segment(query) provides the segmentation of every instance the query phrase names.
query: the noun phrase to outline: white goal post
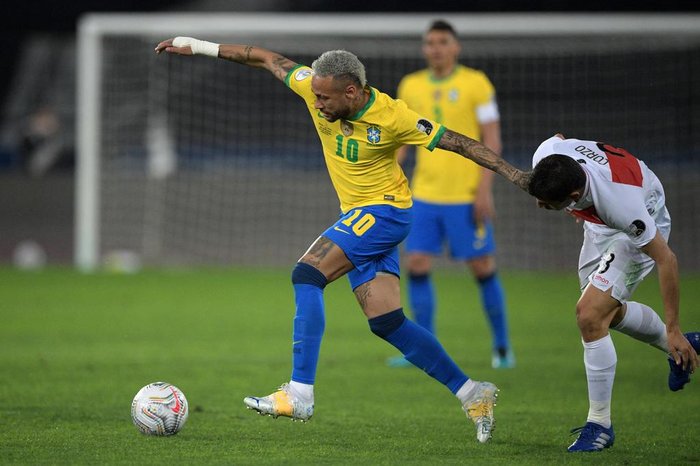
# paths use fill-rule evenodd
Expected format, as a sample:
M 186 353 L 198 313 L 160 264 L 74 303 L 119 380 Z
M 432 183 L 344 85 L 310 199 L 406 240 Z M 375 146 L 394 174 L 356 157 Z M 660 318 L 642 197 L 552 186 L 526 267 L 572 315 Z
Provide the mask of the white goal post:
M 420 54 L 415 45 L 431 20 L 443 18 L 451 22 L 460 34 L 475 39 L 474 56 L 488 58 L 489 73 L 510 80 L 530 80 L 546 88 L 554 82 L 565 90 L 569 79 L 561 67 L 575 66 L 577 50 L 586 50 L 587 56 L 603 56 L 604 66 L 609 66 L 604 49 L 619 49 L 620 53 L 635 53 L 633 43 L 639 38 L 659 37 L 661 41 L 660 50 L 673 50 L 675 67 L 682 69 L 686 48 L 696 52 L 700 28 L 700 15 L 688 14 L 306 14 L 194 14 L 174 13 L 134 14 L 84 14 L 78 25 L 77 115 L 77 159 L 75 213 L 75 265 L 84 272 L 98 269 L 106 252 L 103 235 L 107 229 L 112 236 L 107 247 L 132 249 L 157 265 L 222 262 L 259 263 L 242 253 L 217 255 L 216 251 L 230 244 L 230 237 L 244 233 L 226 227 L 248 221 L 249 217 L 224 218 L 216 231 L 164 238 L 178 228 L 190 230 L 207 229 L 218 213 L 195 211 L 218 201 L 214 195 L 195 204 L 173 203 L 171 196 L 197 197 L 191 186 L 212 186 L 219 182 L 229 190 L 233 180 L 243 187 L 243 181 L 255 187 L 252 173 L 240 174 L 243 160 L 267 160 L 255 154 L 272 151 L 263 142 L 243 143 L 251 147 L 239 160 L 222 162 L 236 174 L 216 182 L 221 152 L 231 148 L 229 126 L 217 128 L 210 134 L 197 135 L 197 128 L 208 126 L 225 113 L 204 96 L 181 96 L 191 107 L 172 109 L 171 96 L 157 92 L 162 76 L 148 67 L 138 69 L 144 50 L 128 50 L 141 45 L 151 53 L 157 41 L 178 35 L 187 35 L 221 42 L 286 45 L 280 52 L 317 54 L 331 46 L 353 50 L 361 58 L 401 57 L 409 53 Z M 182 165 L 178 151 L 212 150 L 207 167 L 195 166 L 185 188 L 174 186 L 171 174 Z M 137 214 L 139 225 L 133 231 L 120 221 L 120 213 L 111 213 L 106 194 L 120 202 L 123 197 L 134 196 L 124 211 Z M 674 144 L 676 153 L 697 155 L 697 121 L 692 121 Z M 551 69 L 531 71 L 545 48 L 555 57 L 570 54 L 573 62 L 555 61 Z M 187 123 L 191 141 L 174 142 L 171 110 L 183 125 Z M 558 117 L 564 127 L 577 125 L 596 130 L 595 124 L 572 113 Z M 212 73 L 194 68 L 204 66 L 206 58 L 194 57 L 189 65 L 169 65 L 165 58 L 155 65 L 167 71 L 167 66 L 186 66 L 189 73 Z M 620 109 L 620 120 L 631 124 L 644 117 L 631 102 L 629 109 Z M 266 255 L 262 245 L 259 264 L 275 264 L 275 259 L 288 260 L 277 250 Z M 131 100 L 130 109 L 121 108 L 123 122 L 112 125 L 110 109 Z M 188 253 L 186 242 L 211 242 L 211 251 Z M 525 44 L 537 60 L 530 60 L 526 52 L 511 53 L 510 39 Z M 604 113 L 603 105 L 584 100 L 580 112 Z M 526 108 L 503 129 L 519 133 L 517 124 L 528 112 Z M 232 92 L 223 81 L 209 93 L 228 95 Z M 200 137 L 217 139 L 216 148 L 198 146 Z M 671 77 L 648 92 L 654 93 L 673 85 L 675 77 Z M 133 136 L 138 121 L 149 127 L 147 135 Z M 157 101 L 159 110 L 139 110 L 138 105 Z M 221 197 L 245 197 L 247 192 L 222 191 Z M 660 134 L 642 145 L 655 151 Z M 501 70 L 500 54 L 514 64 L 507 70 Z M 302 108 L 290 109 L 300 121 L 307 118 Z M 244 120 L 239 134 L 257 131 Z M 129 65 L 128 75 L 122 83 L 113 81 Z M 535 263 L 533 256 L 514 257 L 513 261 Z M 514 108 L 519 98 L 515 84 L 510 92 Z M 311 241 L 302 225 L 290 228 Z M 649 76 L 655 82 L 678 69 Z M 113 139 L 110 132 L 130 132 L 128 137 Z M 599 74 L 586 71 L 585 86 Z M 312 208 L 325 213 L 334 208 L 324 204 Z M 143 78 L 148 93 L 133 82 Z M 551 261 L 542 264 L 557 268 L 556 252 Z M 290 130 L 289 139 L 296 144 L 297 130 Z M 118 179 L 106 188 L 103 181 L 114 176 Z M 298 183 L 306 183 L 308 173 L 300 173 Z M 589 58 L 586 67 L 596 66 L 598 58 Z M 248 102 L 241 102 L 252 113 L 258 111 Z M 527 136 L 527 145 L 536 140 L 536 135 Z M 177 252 L 168 256 L 165 247 L 171 247 Z M 113 215 L 105 229 L 105 214 Z M 624 101 L 636 99 L 638 94 L 629 94 Z M 518 224 L 503 229 L 517 232 Z M 132 184 L 134 176 L 140 180 L 138 188 Z M 320 223 L 310 230 L 322 232 Z M 380 88 L 391 95 L 396 89 Z M 251 199 L 270 194 L 254 193 Z M 646 46 L 655 57 L 654 45 Z M 214 210 L 234 205 L 211 206 Z M 619 93 L 630 85 L 621 83 Z M 602 37 L 615 37 L 608 44 Z M 688 113 L 698 116 L 698 107 Z M 115 162 L 106 168 L 105 159 Z M 228 107 L 233 112 L 238 101 Z M 118 148 L 122 139 L 130 141 Z M 180 215 L 175 220 L 170 209 Z M 634 134 L 635 127 L 623 132 Z M 553 101 L 544 107 L 557 107 Z M 374 84 L 370 68 L 368 78 Z M 658 67 L 667 62 L 661 58 Z

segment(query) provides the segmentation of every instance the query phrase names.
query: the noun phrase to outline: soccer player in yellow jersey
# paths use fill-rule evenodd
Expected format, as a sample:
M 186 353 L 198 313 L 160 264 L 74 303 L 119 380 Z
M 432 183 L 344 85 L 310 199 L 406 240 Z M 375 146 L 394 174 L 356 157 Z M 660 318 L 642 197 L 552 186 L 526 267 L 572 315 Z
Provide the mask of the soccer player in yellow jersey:
M 482 306 L 488 319 L 492 334 L 492 367 L 497 368 L 512 368 L 515 362 L 509 339 L 504 292 L 497 274 L 494 255 L 495 245 L 491 220 L 494 213 L 492 190 L 492 172 L 470 161 L 465 162 L 459 155 L 439 149 L 432 152 L 422 147 L 416 147 L 416 162 L 412 182 L 414 223 L 405 243 L 409 275 L 408 290 L 410 305 L 416 322 L 428 330 L 434 333 L 435 293 L 431 277 L 432 257 L 442 252 L 443 244 L 447 242 L 452 259 L 466 262 L 478 284 Z M 459 64 L 460 45 L 455 30 L 446 21 L 435 21 L 424 35 L 423 52 L 429 68 L 406 75 L 400 82 L 397 97 L 406 102 L 411 109 L 471 138 L 481 141 L 495 153 L 500 155 L 501 147 L 499 114 L 493 86 L 484 73 Z M 388 364 L 396 367 L 408 365 L 404 357 L 389 358 Z M 407 147 L 403 147 L 398 154 L 399 163 L 405 158 Z
M 478 142 L 417 114 L 404 104 L 367 85 L 364 67 L 354 54 L 340 50 L 325 52 L 309 67 L 300 65 L 276 53 L 257 47 L 242 45 L 222 45 L 186 37 L 178 37 L 158 43 L 155 51 L 184 55 L 200 54 L 224 59 L 268 70 L 304 100 L 320 139 L 326 164 L 341 205 L 341 218 L 323 232 L 300 258 L 292 273 L 296 307 L 293 330 L 293 366 L 291 381 L 269 396 L 244 398 L 245 406 L 264 414 L 307 421 L 312 416 L 314 407 L 313 388 L 324 325 L 323 288 L 346 273 L 359 304 L 368 320 L 371 331 L 397 348 L 407 359 L 447 387 L 459 400 L 467 415 L 476 425 L 478 442 L 488 442 L 494 423 L 493 412 L 498 388 L 491 383 L 473 381 L 453 362 L 433 334 L 405 318 L 400 304 L 398 245 L 407 235 L 411 222 L 411 197 L 407 181 L 395 158 L 396 149 L 406 144 L 420 145 L 432 149 L 437 147 L 454 151 L 498 172 L 523 189 L 527 187 L 527 175 L 511 166 Z

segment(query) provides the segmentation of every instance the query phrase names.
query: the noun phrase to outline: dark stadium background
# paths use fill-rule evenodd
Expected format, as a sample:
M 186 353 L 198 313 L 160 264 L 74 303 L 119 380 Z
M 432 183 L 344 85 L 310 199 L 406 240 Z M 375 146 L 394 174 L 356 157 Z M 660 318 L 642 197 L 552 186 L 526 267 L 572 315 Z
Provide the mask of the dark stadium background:
M 405 0 L 357 0 L 346 2 L 330 2 L 322 0 L 266 0 L 258 1 L 244 0 L 222 1 L 115 0 L 58 2 L 43 0 L 28 0 L 6 3 L 0 16 L 0 36 L 3 45 L 2 72 L 0 76 L 0 95 L 4 99 L 8 82 L 12 75 L 12 70 L 18 46 L 28 33 L 45 32 L 60 34 L 75 34 L 76 20 L 83 12 L 150 11 L 289 11 L 304 12 L 321 11 L 334 12 L 353 11 L 358 13 L 399 11 L 404 12 L 489 12 L 550 11 L 554 12 L 573 11 L 667 12 L 682 11 L 700 11 L 700 2 L 693 0 L 639 0 L 635 1 L 605 0 L 574 1 L 542 0 L 517 1 L 513 0 L 477 0 L 461 1 L 439 0 L 427 1 Z
M 353 12 L 358 13 L 398 11 L 403 12 L 549 12 L 669 12 L 700 11 L 700 2 L 691 0 L 672 0 L 664 1 L 640 0 L 633 2 L 594 0 L 583 2 L 566 2 L 551 0 L 509 1 L 504 0 L 434 1 L 371 1 L 331 2 L 319 0 L 241 0 L 235 1 L 213 0 L 189 1 L 138 0 L 118 0 L 58 2 L 27 0 L 5 4 L 0 15 L 0 39 L 3 43 L 0 77 L 0 122 L 7 122 L 7 105 L 18 65 L 21 45 L 31 38 L 40 35 L 51 40 L 71 40 L 75 38 L 77 18 L 85 12 L 207 11 L 328 12 Z M 46 248 L 50 262 L 71 263 L 73 254 L 73 188 L 72 165 L 67 162 L 59 175 L 50 174 L 39 179 L 22 176 L 22 160 L 16 151 L 0 144 L 0 228 L 0 263 L 10 263 L 15 246 L 25 238 L 36 239 Z M 74 89 L 66 91 L 66 99 L 71 100 Z

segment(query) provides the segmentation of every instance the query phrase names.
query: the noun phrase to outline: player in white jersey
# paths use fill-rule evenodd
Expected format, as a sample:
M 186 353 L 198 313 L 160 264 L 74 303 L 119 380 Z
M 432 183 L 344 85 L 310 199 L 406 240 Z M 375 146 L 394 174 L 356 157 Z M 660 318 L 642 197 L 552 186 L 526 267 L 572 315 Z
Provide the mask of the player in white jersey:
M 542 142 L 532 158 L 533 169 L 528 188 L 540 207 L 553 210 L 564 210 L 584 221 L 584 240 L 579 261 L 579 276 L 582 293 L 576 307 L 577 320 L 584 348 L 584 363 L 588 380 L 589 410 L 586 425 L 571 431 L 580 435 L 567 451 L 598 451 L 613 445 L 615 437 L 611 422 L 610 407 L 617 357 L 608 329 L 613 329 L 661 349 L 669 355 L 669 388 L 673 391 L 682 389 L 699 362 L 697 353 L 700 349 L 700 333 L 681 334 L 679 322 L 679 293 L 677 260 L 667 243 L 671 225 L 662 185 L 656 175 L 642 162 L 623 149 L 594 141 L 567 139 L 558 134 Z M 634 290 L 657 264 L 666 324 L 649 306 L 629 300 Z

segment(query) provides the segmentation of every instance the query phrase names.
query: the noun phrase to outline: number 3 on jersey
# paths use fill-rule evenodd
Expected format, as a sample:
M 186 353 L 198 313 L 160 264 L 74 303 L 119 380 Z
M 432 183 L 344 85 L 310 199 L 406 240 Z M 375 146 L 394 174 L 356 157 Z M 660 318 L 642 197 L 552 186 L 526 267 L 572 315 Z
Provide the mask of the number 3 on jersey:
M 341 223 L 351 228 L 352 230 L 357 236 L 361 236 L 365 233 L 374 225 L 376 221 L 375 217 L 371 214 L 367 213 L 360 217 L 362 211 L 361 209 L 357 209 L 347 218 L 341 221 Z

